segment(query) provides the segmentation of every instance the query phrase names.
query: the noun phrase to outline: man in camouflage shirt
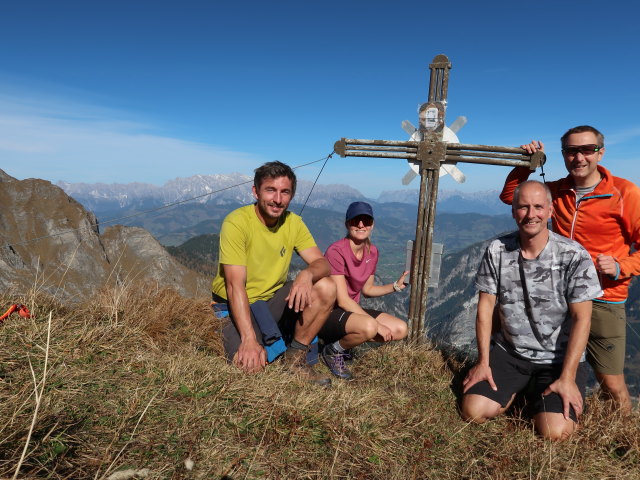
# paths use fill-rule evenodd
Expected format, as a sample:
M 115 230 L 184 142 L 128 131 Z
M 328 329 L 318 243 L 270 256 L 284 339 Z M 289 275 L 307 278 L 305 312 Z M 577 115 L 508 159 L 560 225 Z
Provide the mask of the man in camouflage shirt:
M 576 242 L 549 231 L 547 225 L 552 213 L 551 194 L 545 185 L 536 181 L 526 181 L 517 188 L 512 205 L 512 213 L 519 230 L 495 240 L 488 247 L 479 267 L 476 282 L 479 292 L 476 326 L 479 360 L 465 378 L 461 411 L 463 418 L 480 424 L 501 414 L 511 405 L 517 393 L 527 388 L 526 399 L 537 431 L 544 437 L 557 440 L 566 438 L 574 431 L 583 408 L 587 372 L 583 358 L 590 327 L 591 300 L 602 294 L 595 268 L 587 251 Z M 499 324 L 492 330 L 494 309 L 496 301 Z

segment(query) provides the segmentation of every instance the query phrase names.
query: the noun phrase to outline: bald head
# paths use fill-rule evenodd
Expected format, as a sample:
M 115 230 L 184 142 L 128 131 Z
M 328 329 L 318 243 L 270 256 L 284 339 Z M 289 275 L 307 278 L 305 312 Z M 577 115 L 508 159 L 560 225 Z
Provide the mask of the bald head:
M 552 203 L 552 196 L 551 192 L 546 184 L 535 180 L 527 180 L 517 186 L 514 192 L 513 197 L 512 206 L 518 202 L 522 189 L 535 188 L 535 186 L 542 189 L 545 193 L 550 206 Z
M 537 181 L 528 181 L 519 185 L 514 194 L 512 205 L 512 215 L 517 224 L 521 240 L 527 239 L 531 241 L 538 239 L 545 241 L 548 236 L 548 229 L 547 225 L 552 213 L 552 199 L 550 191 L 546 185 Z

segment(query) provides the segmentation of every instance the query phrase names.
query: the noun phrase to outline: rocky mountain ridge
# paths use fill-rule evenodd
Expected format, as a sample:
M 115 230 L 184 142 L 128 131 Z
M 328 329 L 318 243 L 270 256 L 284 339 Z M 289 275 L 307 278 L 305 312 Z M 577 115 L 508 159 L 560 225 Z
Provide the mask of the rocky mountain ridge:
M 36 179 L 17 180 L 0 170 L 0 287 L 8 293 L 23 297 L 31 289 L 42 290 L 65 301 L 85 300 L 105 285 L 123 284 L 134 281 L 172 287 L 185 296 L 205 295 L 208 288 L 208 279 L 182 266 L 146 230 L 136 227 L 111 226 L 101 235 L 96 217 L 61 189 L 47 181 Z

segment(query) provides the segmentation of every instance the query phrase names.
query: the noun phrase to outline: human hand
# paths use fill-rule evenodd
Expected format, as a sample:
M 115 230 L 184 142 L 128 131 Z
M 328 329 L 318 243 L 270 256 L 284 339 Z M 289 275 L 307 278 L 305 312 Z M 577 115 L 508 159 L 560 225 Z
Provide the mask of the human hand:
M 618 264 L 614 258 L 614 257 L 602 254 L 599 254 L 596 258 L 596 266 L 599 271 L 615 278 L 619 273 Z
M 493 379 L 491 369 L 489 365 L 479 363 L 470 369 L 467 375 L 463 381 L 463 393 L 466 393 L 472 386 L 481 381 L 486 380 L 494 391 L 497 391 L 497 387 Z
M 530 155 L 538 151 L 540 151 L 544 152 L 544 146 L 543 142 L 534 140 L 528 144 L 522 145 L 519 147 L 527 151 L 528 154 Z
M 241 342 L 237 352 L 234 356 L 233 363 L 243 370 L 249 373 L 256 373 L 263 369 L 267 362 L 266 353 L 265 349 L 255 340 L 246 340 Z
M 404 271 L 406 272 L 403 272 L 397 281 L 396 284 L 402 290 L 407 287 L 407 284 L 405 282 L 405 278 L 409 273 L 409 271 Z
M 544 145 L 542 142 L 533 140 L 530 144 L 522 145 L 521 146 L 530 156 L 529 163 L 530 161 L 529 170 L 534 171 L 539 167 L 545 164 L 546 159 L 546 155 L 544 153 Z
M 378 328 L 377 332 L 379 336 L 383 339 L 384 342 L 388 342 L 394 339 L 393 338 L 392 332 L 390 328 L 378 322 Z
M 559 394 L 563 403 L 563 415 L 566 420 L 570 420 L 570 407 L 573 407 L 577 417 L 580 417 L 583 411 L 583 400 L 579 390 L 574 380 L 570 380 L 560 377 L 560 378 L 547 387 L 547 389 L 543 392 L 543 396 L 553 392 Z
M 288 296 L 285 299 L 288 303 L 289 308 L 293 309 L 295 312 L 299 312 L 303 311 L 305 307 L 311 303 L 311 292 L 313 287 L 312 274 L 306 269 L 300 272 L 294 281 Z

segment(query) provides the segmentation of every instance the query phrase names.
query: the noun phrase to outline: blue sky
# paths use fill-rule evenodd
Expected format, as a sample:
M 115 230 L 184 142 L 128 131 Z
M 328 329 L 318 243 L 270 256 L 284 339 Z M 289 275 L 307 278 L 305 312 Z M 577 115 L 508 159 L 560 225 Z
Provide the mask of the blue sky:
M 637 148 L 640 144 L 640 103 L 637 19 L 640 9 L 635 3 L 618 1 L 459 2 L 295 1 L 149 1 L 145 0 L 49 1 L 22 0 L 0 4 L 0 167 L 16 178 L 38 177 L 53 181 L 121 183 L 138 182 L 161 184 L 173 178 L 202 174 L 241 172 L 249 175 L 261 162 L 278 159 L 295 166 L 325 157 L 340 137 L 406 140 L 400 124 L 406 119 L 417 125 L 417 108 L 427 97 L 429 62 L 441 52 L 452 60 L 447 123 L 464 114 L 469 122 L 458 134 L 462 143 L 516 146 L 535 137 L 547 143 L 549 180 L 564 176 L 557 138 L 569 127 L 590 123 L 605 132 L 607 147 L 604 162 L 614 173 L 640 184 Z M 329 161 L 319 182 L 348 184 L 374 198 L 382 190 L 397 190 L 407 167 L 405 160 L 334 158 Z M 460 165 L 468 180 L 460 186 L 447 176 L 441 179 L 441 188 L 474 191 L 500 188 L 508 167 Z M 315 179 L 321 163 L 298 169 L 300 178 Z

